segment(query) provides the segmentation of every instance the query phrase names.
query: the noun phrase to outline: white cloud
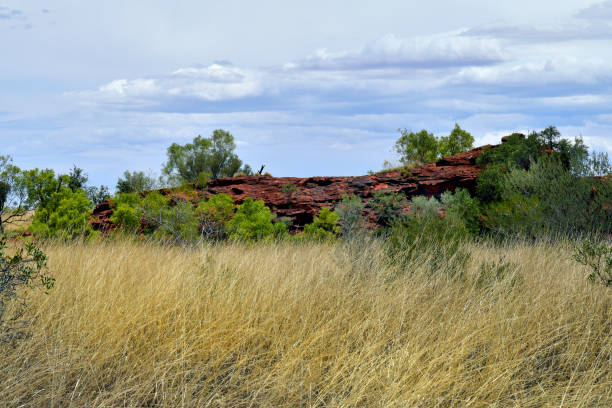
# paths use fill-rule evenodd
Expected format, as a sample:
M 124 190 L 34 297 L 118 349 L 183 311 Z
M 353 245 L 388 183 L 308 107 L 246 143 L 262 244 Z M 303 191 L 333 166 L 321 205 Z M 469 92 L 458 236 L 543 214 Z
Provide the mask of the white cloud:
M 141 106 L 156 105 L 162 104 L 170 99 L 183 98 L 193 98 L 208 101 L 220 101 L 237 99 L 261 95 L 265 90 L 259 74 L 254 71 L 242 69 L 233 66 L 216 63 L 206 67 L 188 67 L 175 70 L 171 75 L 152 78 L 126 79 L 114 80 L 99 87 L 97 91 L 75 92 L 68 94 L 90 103 L 98 103 Z
M 498 41 L 490 39 L 476 39 L 455 35 L 458 33 L 445 33 L 439 35 L 402 39 L 390 34 L 356 51 L 329 51 L 325 49 L 319 49 L 313 54 L 302 60 L 286 64 L 285 68 L 292 69 L 355 70 L 397 67 L 412 68 L 434 68 L 453 67 L 469 65 L 487 65 L 504 60 Z
M 607 20 L 612 21 L 612 1 L 608 0 L 608 1 L 601 2 L 593 5 L 576 13 L 575 16 L 579 18 L 591 20 Z

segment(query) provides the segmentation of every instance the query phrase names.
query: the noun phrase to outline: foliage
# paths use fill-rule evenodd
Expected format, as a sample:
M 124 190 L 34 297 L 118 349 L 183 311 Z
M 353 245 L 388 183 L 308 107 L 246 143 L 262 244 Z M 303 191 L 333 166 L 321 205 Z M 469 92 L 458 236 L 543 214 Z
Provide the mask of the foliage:
M 25 184 L 21 170 L 13 164 L 11 156 L 0 156 L 0 233 L 4 233 L 4 228 L 6 224 L 11 224 L 20 221 L 31 208 L 27 199 L 27 188 Z
M 449 136 L 442 136 L 439 140 L 439 152 L 442 157 L 458 154 L 469 150 L 473 148 L 474 138 L 470 133 L 460 128 L 460 126 L 456 123 Z
M 486 150 L 477 158 L 477 164 L 483 167 L 491 165 L 496 165 L 505 170 L 510 169 L 519 168 L 528 169 L 532 159 L 539 156 L 542 151 L 542 146 L 536 133 L 531 133 L 526 139 L 523 134 L 517 133 L 512 133 L 502 144 Z
M 434 161 L 441 157 L 452 155 L 467 151 L 473 147 L 474 138 L 470 133 L 460 128 L 456 123 L 454 128 L 448 136 L 437 137 L 428 132 L 424 129 L 416 133 L 410 132 L 406 129 L 399 129 L 401 135 L 394 147 L 396 152 L 401 155 L 400 160 L 404 165 L 429 163 Z
M 63 189 L 68 188 L 69 177 L 60 175 L 56 176 L 54 171 L 50 169 L 31 169 L 23 172 L 23 182 L 27 191 L 27 203 L 31 208 L 46 207 L 54 194 L 58 193 Z
M 298 190 L 297 186 L 294 183 L 290 182 L 285 184 L 284 184 L 280 187 L 280 191 L 289 198 L 293 196 Z
M 477 179 L 476 184 L 476 195 L 481 202 L 486 203 L 497 202 L 501 200 L 502 198 L 505 185 L 505 181 L 504 168 L 500 165 L 491 165 L 482 170 Z
M 170 146 L 167 151 L 168 160 L 163 169 L 163 174 L 180 183 L 189 182 L 200 182 L 203 176 L 213 179 L 221 177 L 230 177 L 240 169 L 242 162 L 234 152 L 236 147 L 233 135 L 221 129 L 216 129 L 209 138 L 195 137 L 192 143 L 181 145 L 175 143 Z M 241 170 L 245 173 L 251 171 L 250 167 L 246 167 Z
M 524 197 L 536 197 L 539 201 L 543 221 L 549 230 L 563 233 L 592 232 L 612 233 L 612 214 L 609 205 L 612 200 L 612 184 L 606 179 L 575 176 L 570 170 L 566 169 L 561 160 L 554 156 L 542 158 L 532 165 L 529 171 L 521 170 L 514 170 L 509 174 L 504 183 L 504 199 L 518 194 Z
M 364 208 L 364 205 L 359 197 L 355 196 L 350 196 L 343 194 L 341 201 L 335 206 L 335 213 L 339 218 L 341 229 L 341 235 L 347 238 L 351 238 L 355 235 L 363 232 L 365 228 L 365 222 L 362 216 L 362 212 Z
M 114 224 L 125 230 L 135 232 L 140 226 L 140 222 L 143 215 L 142 212 L 142 199 L 138 193 L 120 193 L 112 199 L 113 207 L 113 213 L 110 218 L 110 221 Z
M 87 187 L 86 191 L 85 191 L 93 206 L 97 205 L 109 198 L 110 198 L 110 192 L 107 186 L 102 185 L 99 187 L 91 186 Z
M 26 322 L 19 321 L 26 305 L 24 298 L 19 294 L 23 289 L 39 287 L 49 291 L 54 285 L 55 280 L 45 273 L 47 257 L 42 251 L 31 243 L 26 243 L 24 248 L 19 248 L 13 255 L 9 255 L 5 252 L 7 248 L 6 237 L 2 236 L 0 240 L 0 341 L 9 342 L 25 336 L 24 328 Z
M 30 230 L 35 234 L 42 237 L 57 237 L 63 239 L 72 239 L 77 236 L 91 236 L 96 235 L 89 223 L 91 207 L 91 203 L 85 192 L 79 189 L 73 192 L 69 187 L 64 187 L 57 192 L 53 193 L 45 203 L 37 208 Z
M 302 235 L 306 238 L 322 241 L 335 239 L 340 232 L 340 228 L 338 224 L 340 217 L 333 211 L 324 207 L 320 211 L 318 216 L 314 218 L 313 223 L 304 226 L 304 230 Z
M 90 200 L 93 206 L 97 205 L 109 197 L 110 195 L 108 187 L 101 185 L 100 187 L 90 186 L 87 185 L 88 180 L 88 176 L 83 169 L 79 168 L 74 164 L 73 167 L 68 175 L 67 183 L 69 188 L 74 192 L 78 190 L 83 190 Z
M 199 222 L 195 215 L 195 211 L 193 206 L 190 202 L 183 199 L 171 198 L 165 197 L 158 192 L 153 192 L 146 195 L 142 201 L 142 211 L 146 232 L 152 232 L 154 238 L 165 240 L 169 239 L 175 243 L 184 244 L 195 241 L 198 237 L 198 230 Z
M 514 194 L 501 201 L 493 202 L 483 207 L 483 225 L 489 231 L 502 236 L 510 236 L 521 235 L 526 237 L 535 238 L 547 232 L 547 228 L 544 222 L 544 216 L 542 204 L 536 196 L 526 197 L 518 194 Z
M 273 216 L 268 208 L 262 200 L 256 201 L 249 197 L 247 197 L 242 204 L 237 207 L 235 216 L 226 224 L 230 239 L 238 241 L 246 241 L 259 240 L 273 236 L 277 232 L 272 222 Z M 283 225 L 285 223 L 276 223 Z
M 597 281 L 608 287 L 612 287 L 612 246 L 605 242 L 601 242 L 597 243 L 591 240 L 584 240 L 581 246 L 575 250 L 573 257 L 576 261 L 590 268 L 588 279 L 593 282 Z
M 447 217 L 455 217 L 463 221 L 468 231 L 475 236 L 480 230 L 480 224 L 479 220 L 481 215 L 480 204 L 477 198 L 473 198 L 466 189 L 459 188 L 453 193 L 447 191 L 441 195 L 441 202 L 445 209 Z
M 158 186 L 157 182 L 153 176 L 145 174 L 143 171 L 135 171 L 131 172 L 126 170 L 123 174 L 123 178 L 119 177 L 116 187 L 117 193 L 135 193 L 154 189 Z
M 429 163 L 434 161 L 437 159 L 439 151 L 438 141 L 433 134 L 428 132 L 424 129 L 416 133 L 410 132 L 406 129 L 399 129 L 401 136 L 395 143 L 395 151 L 401 156 L 400 160 L 403 164 L 420 163 Z
M 400 192 L 384 193 L 386 192 L 379 192 L 374 194 L 372 199 L 368 204 L 375 214 L 377 222 L 385 226 L 390 226 L 398 217 L 402 216 L 403 209 L 407 207 L 408 202 L 405 195 Z
M 199 220 L 199 229 L 202 236 L 207 239 L 219 240 L 226 237 L 226 224 L 230 221 L 234 214 L 234 201 L 232 196 L 223 193 L 213 195 L 207 200 L 201 200 L 195 211 L 195 215 Z

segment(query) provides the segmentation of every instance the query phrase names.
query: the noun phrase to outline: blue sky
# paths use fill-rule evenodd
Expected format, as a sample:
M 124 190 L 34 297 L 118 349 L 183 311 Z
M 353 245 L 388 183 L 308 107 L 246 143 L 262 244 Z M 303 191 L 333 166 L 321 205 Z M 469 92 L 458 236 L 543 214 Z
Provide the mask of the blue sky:
M 438 135 L 448 134 L 456 122 L 475 136 L 476 144 L 495 143 L 505 134 L 556 125 L 566 137 L 582 136 L 588 145 L 599 151 L 612 151 L 612 1 L 565 0 L 461 1 L 318 1 L 166 1 L 158 0 L 52 1 L 0 0 L 0 154 L 10 154 L 22 168 L 43 167 L 65 172 L 74 164 L 88 171 L 91 183 L 113 186 L 124 170 L 148 170 L 159 173 L 167 148 L 172 142 L 187 143 L 199 134 L 206 136 L 219 127 L 230 131 L 237 140 L 239 156 L 256 169 L 262 164 L 276 176 L 359 175 L 381 167 L 383 161 L 397 159 L 391 150 L 400 128 L 427 129 Z

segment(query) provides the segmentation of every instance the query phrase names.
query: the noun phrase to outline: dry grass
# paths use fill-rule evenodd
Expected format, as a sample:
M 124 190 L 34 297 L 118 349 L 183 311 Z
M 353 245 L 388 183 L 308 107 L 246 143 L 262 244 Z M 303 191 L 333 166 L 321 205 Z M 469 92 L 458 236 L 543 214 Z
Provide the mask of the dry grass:
M 612 406 L 612 290 L 585 282 L 585 270 L 571 260 L 569 249 L 563 246 L 472 247 L 473 261 L 470 274 L 476 274 L 480 262 L 504 256 L 515 265 L 510 276 L 479 286 L 471 279 L 450 281 L 441 273 L 432 275 L 418 268 L 399 275 L 384 265 L 377 245 L 370 245 L 353 254 L 337 246 L 307 245 L 218 246 L 193 249 L 167 248 L 147 243 L 109 242 L 93 245 L 48 245 L 49 266 L 58 283 L 49 296 L 37 293 L 30 297 L 33 315 L 32 338 L 13 347 L 0 346 L 0 406 L 61 407 L 159 406 L 268 407 L 285 406 L 450 407 L 455 406 L 486 407 L 603 407 Z
M 32 210 L 25 213 L 23 217 L 13 219 L 11 223 L 5 225 L 5 231 L 23 231 L 27 229 L 31 224 L 35 214 L 35 211 Z

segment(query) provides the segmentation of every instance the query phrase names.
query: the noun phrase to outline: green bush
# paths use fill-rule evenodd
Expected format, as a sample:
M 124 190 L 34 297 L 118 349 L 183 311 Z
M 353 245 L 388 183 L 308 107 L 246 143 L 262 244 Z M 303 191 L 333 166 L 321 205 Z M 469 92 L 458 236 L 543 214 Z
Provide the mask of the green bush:
M 539 202 L 539 212 L 546 228 L 552 232 L 568 234 L 597 232 L 604 233 L 612 233 L 612 213 L 609 206 L 612 201 L 612 183 L 605 179 L 577 176 L 567 169 L 561 160 L 555 156 L 542 158 L 533 164 L 529 170 L 514 170 L 508 174 L 504 184 L 504 191 L 503 195 L 505 199 L 519 195 L 528 198 L 536 197 Z
M 206 239 L 219 240 L 226 237 L 226 225 L 234 215 L 234 199 L 229 195 L 222 193 L 213 195 L 207 200 L 202 200 L 195 211 L 195 215 L 199 220 L 199 229 L 202 236 Z
M 256 201 L 249 197 L 247 197 L 242 204 L 237 207 L 236 213 L 232 219 L 227 223 L 227 228 L 229 236 L 232 240 L 243 241 L 248 241 L 259 240 L 271 237 L 277 232 L 272 221 L 274 217 L 264 202 L 260 200 Z M 280 224 L 284 225 L 284 223 L 276 223 Z
M 26 336 L 27 322 L 21 320 L 25 306 L 24 289 L 39 287 L 48 291 L 53 287 L 55 280 L 45 273 L 47 257 L 42 251 L 30 243 L 25 244 L 25 248 L 19 248 L 13 256 L 5 253 L 7 247 L 6 237 L 2 236 L 0 240 L 0 342 L 11 342 Z
M 377 223 L 387 227 L 393 223 L 395 219 L 402 216 L 402 212 L 407 206 L 408 202 L 405 195 L 400 192 L 387 193 L 379 192 L 374 194 L 372 199 L 368 205 L 373 211 L 376 217 Z
M 305 225 L 304 228 L 303 234 L 299 234 L 304 238 L 322 241 L 334 240 L 340 232 L 340 228 L 338 224 L 339 220 L 339 216 L 333 211 L 327 208 L 322 208 L 320 211 L 318 216 L 314 218 L 313 223 Z
M 45 205 L 37 209 L 29 230 L 40 237 L 56 237 L 64 239 L 71 239 L 77 236 L 92 236 L 96 235 L 89 223 L 91 207 L 91 203 L 85 192 L 82 190 L 73 191 L 65 186 L 58 192 L 52 193 L 48 200 L 46 200 Z
M 365 232 L 365 222 L 362 216 L 362 212 L 364 208 L 364 205 L 359 197 L 355 196 L 349 196 L 344 194 L 340 203 L 336 204 L 335 211 L 336 215 L 339 217 L 341 229 L 341 233 L 343 237 L 350 238 L 357 234 Z
M 142 215 L 142 199 L 138 193 L 120 193 L 110 201 L 112 201 L 113 213 L 110 218 L 111 222 L 120 228 L 127 231 L 135 231 L 140 227 Z
M 484 203 L 490 203 L 502 200 L 505 183 L 505 174 L 506 170 L 500 165 L 490 165 L 479 174 L 476 184 L 476 195 L 479 200 Z
M 142 211 L 146 227 L 144 231 L 153 233 L 153 237 L 162 240 L 169 240 L 175 243 L 184 244 L 198 240 L 198 227 L 199 223 L 195 215 L 194 207 L 192 203 L 183 199 L 165 197 L 156 191 L 147 195 L 142 201 Z
M 477 234 L 480 230 L 480 219 L 481 213 L 479 200 L 472 197 L 466 189 L 459 188 L 454 193 L 446 192 L 441 195 L 441 202 L 444 207 L 446 212 L 446 216 L 459 218 L 464 222 L 467 229 L 473 235 Z
M 540 201 L 536 196 L 527 197 L 517 194 L 508 197 L 503 201 L 491 203 L 484 207 L 483 214 L 483 224 L 489 231 L 502 236 L 513 236 L 520 235 L 525 237 L 534 238 L 545 235 L 547 228 L 544 222 L 544 215 L 542 206 Z

